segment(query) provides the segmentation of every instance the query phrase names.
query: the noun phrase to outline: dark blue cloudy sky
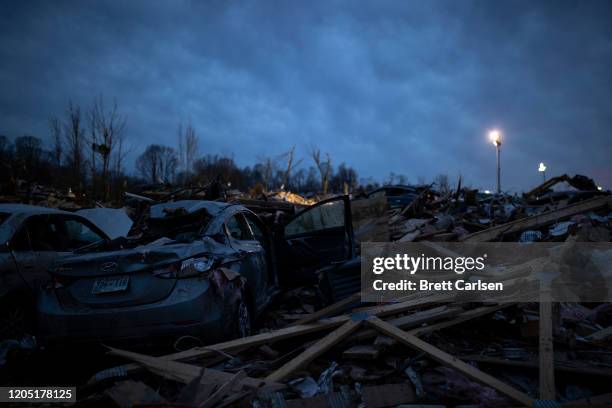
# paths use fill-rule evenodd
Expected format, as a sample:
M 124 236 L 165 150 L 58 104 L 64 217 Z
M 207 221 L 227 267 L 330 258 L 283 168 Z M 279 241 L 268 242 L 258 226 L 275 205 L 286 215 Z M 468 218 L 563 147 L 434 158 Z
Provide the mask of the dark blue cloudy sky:
M 330 153 L 336 164 L 344 161 L 356 168 L 360 175 L 383 179 L 391 172 L 406 174 L 411 182 L 445 172 L 453 179 L 461 174 L 471 185 L 489 189 L 494 186 L 495 148 L 485 139 L 488 128 L 499 127 L 506 136 L 502 147 L 503 187 L 512 190 L 525 190 L 541 180 L 536 165 L 544 160 L 552 174 L 586 173 L 608 188 L 612 185 L 612 1 L 416 1 L 115 1 L 4 1 L 0 6 L 0 134 L 16 136 L 26 133 L 49 139 L 48 118 L 63 114 L 69 98 L 86 107 L 98 93 L 117 100 L 121 111 L 128 116 L 127 137 L 133 149 L 132 160 L 148 143 L 175 144 L 177 123 L 191 119 L 200 138 L 200 153 L 232 154 L 240 165 L 252 165 L 259 157 L 277 155 L 295 144 L 304 158 L 313 144 Z

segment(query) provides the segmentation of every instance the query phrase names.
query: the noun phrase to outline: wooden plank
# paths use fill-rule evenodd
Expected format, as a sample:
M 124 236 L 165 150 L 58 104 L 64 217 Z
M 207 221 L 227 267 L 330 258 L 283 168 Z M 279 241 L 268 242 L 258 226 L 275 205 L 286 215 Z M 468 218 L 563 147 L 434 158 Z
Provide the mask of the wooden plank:
M 466 311 L 454 319 L 418 328 L 408 331 L 408 333 L 418 337 L 431 332 L 436 331 L 462 323 L 494 312 L 511 306 L 515 303 L 505 303 L 505 304 L 490 306 L 486 306 Z
M 599 368 L 595 367 L 591 364 L 586 363 L 582 365 L 578 365 L 576 362 L 560 361 L 555 361 L 554 369 L 556 373 L 563 373 L 574 374 L 584 376 L 589 376 L 607 378 L 612 378 L 612 371 L 608 368 Z M 476 355 L 465 355 L 457 357 L 465 361 L 471 361 L 483 364 L 496 365 L 536 370 L 539 370 L 539 361 L 535 360 L 512 360 L 495 357 Z
M 230 378 L 226 383 L 222 385 L 211 395 L 204 401 L 198 407 L 205 408 L 213 408 L 217 402 L 230 393 L 235 385 L 239 384 L 242 379 L 246 377 L 246 373 L 241 370 Z
M 540 313 L 539 320 L 539 374 L 540 400 L 555 400 L 556 396 L 555 388 L 554 369 L 553 338 L 552 315 L 552 305 L 547 294 L 545 293 L 545 298 L 540 301 L 539 309 Z
M 586 200 L 558 209 L 553 210 L 500 225 L 459 238 L 460 242 L 481 242 L 492 241 L 504 234 L 520 232 L 532 228 L 540 227 L 571 216 L 582 213 L 596 210 L 610 205 L 608 197 L 603 196 Z
M 425 310 L 408 315 L 388 320 L 389 323 L 402 329 L 412 328 L 427 323 L 446 318 L 455 317 L 465 311 L 459 307 L 454 307 L 440 306 L 431 309 Z M 351 339 L 357 342 L 378 336 L 378 331 L 367 328 L 364 328 L 355 334 Z
M 299 355 L 266 377 L 266 381 L 275 382 L 283 380 L 300 368 L 303 367 L 341 341 L 360 327 L 363 321 L 359 320 L 348 320 L 346 323 L 314 344 Z
M 218 355 L 218 352 L 234 352 L 299 336 L 327 330 L 331 330 L 344 324 L 350 318 L 347 314 L 326 319 L 322 319 L 317 322 L 302 325 L 286 327 L 269 332 L 232 340 L 207 346 L 197 347 L 184 351 L 161 356 L 156 358 L 172 361 L 188 361 Z M 424 297 L 415 296 L 399 303 L 377 306 L 368 308 L 368 313 L 379 316 L 387 316 L 404 312 L 416 306 L 423 306 L 448 299 L 449 295 L 437 294 Z M 137 364 L 127 364 L 121 366 L 121 371 L 129 373 L 142 368 Z M 87 382 L 91 384 L 98 382 L 94 376 Z
M 486 385 L 494 389 L 500 393 L 519 403 L 532 408 L 535 402 L 527 395 L 506 384 L 445 352 L 402 330 L 376 317 L 371 317 L 366 322 L 373 327 L 385 334 L 408 346 L 426 354 L 436 361 L 453 368 L 470 378 Z
M 336 313 L 345 309 L 352 304 L 360 300 L 361 298 L 361 292 L 358 292 L 348 297 L 311 314 L 289 325 L 292 326 L 301 325 L 317 321 L 322 318 L 331 314 Z
M 233 375 L 222 371 L 200 367 L 195 365 L 169 360 L 164 360 L 158 357 L 154 357 L 119 349 L 108 347 L 110 349 L 109 354 L 118 356 L 133 360 L 159 375 L 172 380 L 187 384 L 195 378 L 202 378 L 202 382 L 217 384 L 221 385 L 226 383 L 232 379 Z M 271 382 L 266 382 L 262 379 L 247 377 L 240 381 L 240 385 L 250 388 L 258 388 L 264 385 L 271 386 L 278 389 L 284 388 L 284 384 L 274 384 Z

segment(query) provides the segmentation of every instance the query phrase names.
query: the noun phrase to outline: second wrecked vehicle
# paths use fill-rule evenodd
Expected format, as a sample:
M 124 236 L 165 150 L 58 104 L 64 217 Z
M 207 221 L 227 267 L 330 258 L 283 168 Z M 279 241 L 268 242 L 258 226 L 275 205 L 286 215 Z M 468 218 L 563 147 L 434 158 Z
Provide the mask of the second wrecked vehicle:
M 317 204 L 299 213 L 280 230 L 272 234 L 255 214 L 241 205 L 199 200 L 184 200 L 151 206 L 149 218 L 142 236 L 137 238 L 119 238 L 95 244 L 55 264 L 50 271 L 54 280 L 41 295 L 39 309 L 41 335 L 49 343 L 67 340 L 114 340 L 189 335 L 195 335 L 208 342 L 226 338 L 245 336 L 250 333 L 252 324 L 278 291 L 279 275 L 286 285 L 316 279 L 315 270 L 326 264 L 350 259 L 354 253 L 348 198 L 338 197 Z

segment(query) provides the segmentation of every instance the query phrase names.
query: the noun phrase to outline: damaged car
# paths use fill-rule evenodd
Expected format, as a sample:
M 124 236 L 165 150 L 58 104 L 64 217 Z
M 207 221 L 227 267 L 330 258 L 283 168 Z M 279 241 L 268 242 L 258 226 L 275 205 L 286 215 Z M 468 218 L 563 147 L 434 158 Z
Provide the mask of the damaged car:
M 304 282 L 316 283 L 316 272 L 321 266 L 350 259 L 355 255 L 350 219 L 350 205 L 347 197 L 337 197 L 316 204 L 295 215 L 282 229 L 271 233 L 255 213 L 241 205 L 214 201 L 186 200 L 152 205 L 142 236 L 131 238 L 119 238 L 96 243 L 54 264 L 50 270 L 53 280 L 41 295 L 39 305 L 41 336 L 48 344 L 66 341 L 109 341 L 129 339 L 148 339 L 192 335 L 209 342 L 249 335 L 254 322 L 279 291 L 280 283 L 292 286 Z
M 76 214 L 49 208 L 22 204 L 0 204 L 0 339 L 19 338 L 25 334 L 35 332 L 36 300 L 40 287 L 49 281 L 48 269 L 53 262 L 83 247 L 108 239 L 107 235 L 89 220 Z
M 76 340 L 117 340 L 137 338 L 152 339 L 168 336 L 195 335 L 210 341 L 249 335 L 253 321 L 268 304 L 278 289 L 271 237 L 257 216 L 243 206 L 211 201 L 185 200 L 151 206 L 145 232 L 138 238 L 119 238 L 98 243 L 58 262 L 51 268 L 52 282 L 41 295 L 39 303 L 40 334 L 49 344 L 65 339 Z

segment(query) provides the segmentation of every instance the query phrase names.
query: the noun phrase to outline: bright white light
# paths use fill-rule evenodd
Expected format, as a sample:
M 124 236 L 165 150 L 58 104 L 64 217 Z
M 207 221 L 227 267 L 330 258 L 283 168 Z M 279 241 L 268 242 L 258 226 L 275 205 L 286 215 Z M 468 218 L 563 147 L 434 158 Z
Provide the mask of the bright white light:
M 542 172 L 546 171 L 546 167 L 542 161 L 539 165 L 538 171 L 541 172 Z
M 489 190 L 484 190 L 484 193 L 487 194 L 491 194 L 491 191 Z
M 494 145 L 496 146 L 500 146 L 501 144 L 501 132 L 498 130 L 493 130 L 489 132 L 489 138 Z
M 601 191 L 604 189 L 600 186 L 597 186 L 597 188 L 600 192 Z

